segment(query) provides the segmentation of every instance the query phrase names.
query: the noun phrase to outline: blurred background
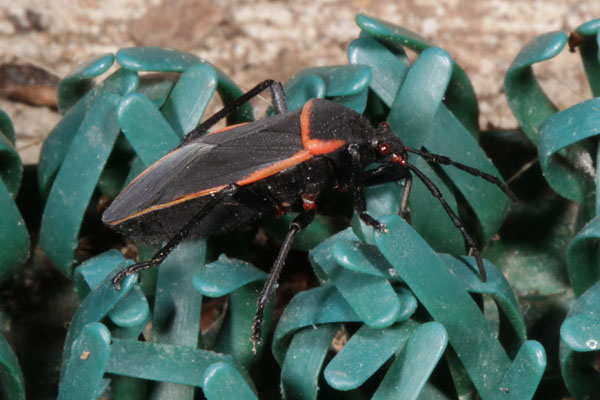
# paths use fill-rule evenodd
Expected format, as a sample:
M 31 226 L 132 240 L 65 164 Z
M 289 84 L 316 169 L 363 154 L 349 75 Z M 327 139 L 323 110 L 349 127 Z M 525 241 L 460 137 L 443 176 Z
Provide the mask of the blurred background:
M 0 0 L 0 108 L 7 112 L 15 125 L 19 150 L 25 164 L 37 163 L 40 146 L 45 136 L 61 117 L 54 109 L 56 83 L 77 65 L 94 55 L 115 51 L 122 47 L 155 45 L 176 48 L 197 54 L 219 67 L 245 90 L 264 79 L 271 78 L 285 81 L 297 71 L 308 66 L 345 64 L 347 45 L 360 33 L 353 16 L 362 12 L 413 30 L 447 50 L 466 71 L 472 81 L 480 101 L 481 128 L 514 128 L 517 124 L 509 109 L 503 94 L 503 80 L 510 63 L 525 43 L 537 35 L 554 30 L 569 32 L 582 23 L 600 16 L 600 1 L 558 0 L 529 1 L 493 0 L 476 2 L 455 0 L 387 1 L 382 0 L 324 1 L 301 0 L 285 1 L 225 0 L 126 0 L 82 1 Z M 536 71 L 545 89 L 561 109 L 590 97 L 578 54 L 565 52 Z

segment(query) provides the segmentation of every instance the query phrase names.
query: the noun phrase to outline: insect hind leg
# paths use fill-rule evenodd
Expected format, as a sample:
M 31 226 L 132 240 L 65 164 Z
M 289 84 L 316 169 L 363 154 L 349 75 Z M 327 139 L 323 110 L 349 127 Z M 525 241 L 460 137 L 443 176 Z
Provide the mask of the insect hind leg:
M 230 115 L 246 103 L 266 89 L 270 87 L 273 107 L 275 114 L 279 114 L 287 112 L 287 107 L 285 94 L 281 83 L 274 80 L 265 80 L 254 87 L 231 102 L 219 111 L 206 120 L 196 128 L 188 133 L 180 146 L 184 145 L 201 136 L 220 120 Z
M 273 81 L 273 83 L 269 86 L 271 94 L 272 100 L 273 110 L 274 114 L 282 114 L 288 111 L 285 93 L 284 92 L 283 87 L 280 82 Z
M 111 281 L 116 290 L 120 290 L 122 281 L 129 276 L 147 269 L 160 265 L 167 257 L 198 225 L 211 211 L 214 207 L 228 197 L 232 197 L 238 190 L 239 186 L 232 184 L 218 192 L 210 195 L 210 199 L 179 232 L 168 241 L 166 245 L 161 248 L 150 260 L 131 265 L 123 269 L 116 274 Z

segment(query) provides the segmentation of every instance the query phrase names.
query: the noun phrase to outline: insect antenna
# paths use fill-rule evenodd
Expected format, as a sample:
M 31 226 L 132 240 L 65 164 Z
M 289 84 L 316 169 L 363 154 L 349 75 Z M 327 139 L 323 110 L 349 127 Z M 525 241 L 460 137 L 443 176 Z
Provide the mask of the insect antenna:
M 486 173 L 478 169 L 456 162 L 445 156 L 437 154 L 430 153 L 426 151 L 408 147 L 404 147 L 406 151 L 416 154 L 432 162 L 446 165 L 450 165 L 467 172 L 475 176 L 477 176 L 497 185 L 513 202 L 517 202 L 518 199 L 505 183 L 495 176 Z
M 454 224 L 460 231 L 465 241 L 469 247 L 476 260 L 480 275 L 483 282 L 487 281 L 487 276 L 480 251 L 479 250 L 476 241 L 469 234 L 466 230 L 462 222 L 445 200 L 437 187 L 429 178 L 413 165 L 407 162 L 406 165 L 425 185 L 432 194 L 442 205 L 444 209 Z

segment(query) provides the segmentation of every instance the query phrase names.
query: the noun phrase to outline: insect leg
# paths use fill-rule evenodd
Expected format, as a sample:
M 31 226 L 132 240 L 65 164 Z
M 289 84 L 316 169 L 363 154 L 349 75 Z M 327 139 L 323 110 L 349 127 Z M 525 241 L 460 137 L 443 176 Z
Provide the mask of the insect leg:
M 261 335 L 261 331 L 264 320 L 264 312 L 275 290 L 284 262 L 291 247 L 295 235 L 310 224 L 314 218 L 315 214 L 315 209 L 309 209 L 299 214 L 291 223 L 270 273 L 264 285 L 260 295 L 257 301 L 257 310 L 252 324 L 253 334 L 251 338 L 254 353 L 256 353 L 256 346 L 262 343 Z
M 482 281 L 485 282 L 487 277 L 481 254 L 478 249 L 476 241 L 470 236 L 459 218 L 450 207 L 443 197 L 442 194 L 432 181 L 416 167 L 409 163 L 405 165 L 422 181 L 432 194 L 442 205 L 444 209 L 454 224 L 460 231 L 465 241 L 475 257 Z
M 516 202 L 519 200 L 516 196 L 508 187 L 505 183 L 495 176 L 491 175 L 472 167 L 456 162 L 445 156 L 431 153 L 426 151 L 408 147 L 404 147 L 408 151 L 418 155 L 432 162 L 446 165 L 450 165 L 467 172 L 475 176 L 477 176 L 497 185 L 512 201 Z
M 411 175 L 409 171 L 404 167 L 397 164 L 390 164 L 381 165 L 375 168 L 364 171 L 361 178 L 362 182 L 365 187 L 377 185 L 385 183 L 394 182 L 409 178 Z
M 350 165 L 342 165 L 341 170 L 343 174 L 341 177 L 341 185 L 349 189 L 353 196 L 354 200 L 354 208 L 362 221 L 380 231 L 385 231 L 385 225 L 382 224 L 375 219 L 366 212 L 366 200 L 364 194 L 364 186 L 362 180 L 363 171 L 360 162 L 360 156 L 358 150 L 358 145 L 354 144 L 350 144 L 347 149 L 350 159 L 348 163 Z
M 243 105 L 266 89 L 270 88 L 272 99 L 273 107 L 275 114 L 287 112 L 287 108 L 284 91 L 281 83 L 273 80 L 265 80 L 227 105 L 222 109 L 210 117 L 196 128 L 188 133 L 180 146 L 184 145 L 196 138 L 201 136 L 220 120 L 230 115 Z
M 209 202 L 172 238 L 149 260 L 131 265 L 118 272 L 112 279 L 112 283 L 116 290 L 121 290 L 121 283 L 126 277 L 147 269 L 157 266 L 163 262 L 167 257 L 194 229 L 213 208 L 226 197 L 231 196 L 237 191 L 237 185 L 231 185 L 217 193 L 211 194 Z
M 272 99 L 273 111 L 275 115 L 285 113 L 288 111 L 285 93 L 284 92 L 283 87 L 280 82 L 273 81 L 274 83 L 269 86 L 271 94 Z
M 404 219 L 410 224 L 411 220 L 410 215 L 408 211 L 408 203 L 412 186 L 412 175 L 409 173 L 405 180 L 400 206 L 399 215 Z
M 410 223 L 410 215 L 408 212 L 408 202 L 412 185 L 412 176 L 407 168 L 395 164 L 386 164 L 364 172 L 362 178 L 363 185 L 366 187 L 391 182 L 396 182 L 400 180 L 404 180 L 404 187 L 400 204 L 399 215 L 408 222 Z

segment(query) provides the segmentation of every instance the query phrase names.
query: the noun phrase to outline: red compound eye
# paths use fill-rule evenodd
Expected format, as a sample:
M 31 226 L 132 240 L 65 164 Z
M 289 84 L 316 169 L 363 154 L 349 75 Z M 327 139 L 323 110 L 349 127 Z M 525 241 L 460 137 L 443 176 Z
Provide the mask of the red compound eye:
M 390 125 L 385 121 L 384 121 L 380 123 L 380 125 L 385 127 L 389 129 L 390 129 Z
M 378 145 L 378 150 L 380 153 L 380 154 L 384 155 L 384 156 L 389 154 L 391 150 L 389 145 L 387 143 L 383 142 Z

